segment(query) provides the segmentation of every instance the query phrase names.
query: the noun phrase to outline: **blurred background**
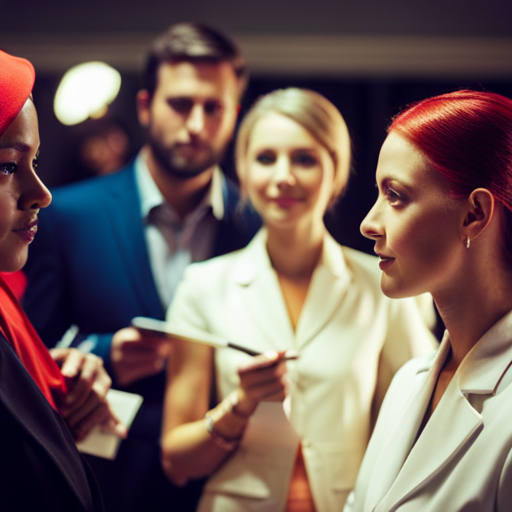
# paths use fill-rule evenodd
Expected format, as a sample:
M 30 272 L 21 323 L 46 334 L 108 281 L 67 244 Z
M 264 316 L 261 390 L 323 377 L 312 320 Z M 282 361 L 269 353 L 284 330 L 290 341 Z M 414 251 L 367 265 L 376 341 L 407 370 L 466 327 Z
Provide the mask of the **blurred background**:
M 359 224 L 376 197 L 374 173 L 386 126 L 401 107 L 428 96 L 466 87 L 492 91 L 512 97 L 512 0 L 435 0 L 360 0 L 353 2 L 334 0 L 216 0 L 138 0 L 90 0 L 86 2 L 63 0 L 27 0 L 20 2 L 0 0 L 1 16 L 0 49 L 32 60 L 37 73 L 34 97 L 38 109 L 42 143 L 39 174 L 51 188 L 116 169 L 136 153 L 142 142 L 135 109 L 135 95 L 140 86 L 140 72 L 144 56 L 151 40 L 173 23 L 184 21 L 206 22 L 225 30 L 240 44 L 248 62 L 252 78 L 242 106 L 242 115 L 259 95 L 278 87 L 299 86 L 317 90 L 331 100 L 343 113 L 352 135 L 354 151 L 353 173 L 346 196 L 327 219 L 328 228 L 340 242 L 371 253 L 373 245 L 359 234 Z M 63 74 L 71 66 L 93 60 L 103 61 L 119 71 L 122 79 L 119 94 L 102 118 L 89 120 L 74 126 L 65 126 L 58 121 L 53 110 L 54 97 Z M 232 156 L 229 152 L 222 167 L 229 176 L 234 176 Z

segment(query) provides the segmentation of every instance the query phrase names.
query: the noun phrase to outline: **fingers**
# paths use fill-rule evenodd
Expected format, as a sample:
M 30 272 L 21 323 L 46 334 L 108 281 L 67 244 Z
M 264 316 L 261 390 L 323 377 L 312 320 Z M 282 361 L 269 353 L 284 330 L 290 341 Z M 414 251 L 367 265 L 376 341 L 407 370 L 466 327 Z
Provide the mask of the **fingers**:
M 109 414 L 108 404 L 105 402 L 98 402 L 93 399 L 87 401 L 82 408 L 69 415 L 65 418 L 66 422 L 73 433 L 75 439 L 79 440 L 84 438 L 95 425 L 101 426 L 108 420 Z
M 167 358 L 172 348 L 172 344 L 168 337 L 162 336 L 149 335 L 138 330 L 132 327 L 128 327 L 117 332 L 112 339 L 111 358 L 112 366 L 119 385 L 126 386 L 138 380 L 158 373 L 164 369 Z
M 285 353 L 270 352 L 256 357 L 249 362 L 241 366 L 238 371 L 240 379 L 240 384 L 244 397 L 248 401 L 256 402 L 265 401 L 281 401 L 285 399 L 287 386 L 286 365 L 283 359 Z
M 81 367 L 77 376 L 68 383 L 68 392 L 63 409 L 67 415 L 71 414 L 85 405 L 86 401 L 93 400 L 98 403 L 104 401 L 111 384 L 111 379 L 103 367 L 103 361 L 98 357 L 92 354 L 84 354 Z
M 57 363 L 60 366 L 62 375 L 66 378 L 71 379 L 75 378 L 79 373 L 86 354 L 85 354 L 74 348 L 52 348 L 50 351 L 52 357 Z
M 245 388 L 246 393 L 258 402 L 263 401 L 283 401 L 286 395 L 286 391 L 287 387 L 286 383 L 286 379 L 282 378 L 283 379 L 275 379 L 263 383 L 259 382 Z
M 121 437 L 126 436 L 127 429 L 113 413 L 106 399 L 107 394 L 111 385 L 111 379 L 104 368 L 102 359 L 93 354 L 83 353 L 73 347 L 63 349 L 52 349 L 51 354 L 61 368 L 62 373 L 66 381 L 68 392 L 63 402 L 59 407 L 61 414 L 71 430 L 76 440 L 82 440 L 96 426 L 108 427 L 113 432 Z
M 60 411 L 63 416 L 67 417 L 77 410 L 81 408 L 84 404 L 91 396 L 95 397 L 95 401 L 98 403 L 105 399 L 105 397 L 111 385 L 111 380 L 103 367 L 103 363 L 102 359 L 93 354 L 83 353 L 74 348 L 58 348 L 50 351 L 53 358 L 61 366 L 61 372 L 65 379 L 67 390 L 67 394 L 63 402 L 59 404 Z
M 85 438 L 95 426 L 100 426 L 102 431 L 112 433 L 122 438 L 126 438 L 127 434 L 127 429 L 120 421 L 111 409 L 109 404 L 105 401 L 92 408 L 83 416 L 74 415 L 67 420 L 75 440 L 79 441 Z M 85 407 L 81 410 L 82 414 L 89 407 Z
M 254 357 L 246 363 L 241 365 L 238 370 L 239 373 L 243 373 L 252 372 L 252 371 L 266 368 L 270 368 L 275 366 L 282 361 L 286 353 L 286 352 L 268 351 L 265 353 Z
M 128 429 L 112 412 L 112 416 L 108 420 L 102 427 L 102 430 L 105 432 L 112 433 L 121 438 L 124 439 L 127 437 Z

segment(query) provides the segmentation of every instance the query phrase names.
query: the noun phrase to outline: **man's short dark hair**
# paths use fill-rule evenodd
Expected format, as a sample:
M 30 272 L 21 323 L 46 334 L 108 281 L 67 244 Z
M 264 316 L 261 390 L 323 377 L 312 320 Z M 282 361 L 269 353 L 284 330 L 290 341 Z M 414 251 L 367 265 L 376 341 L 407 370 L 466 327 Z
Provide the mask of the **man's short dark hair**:
M 151 98 L 157 86 L 157 77 L 159 66 L 165 62 L 203 62 L 218 63 L 227 62 L 231 65 L 240 83 L 240 97 L 246 88 L 248 75 L 245 60 L 238 47 L 232 39 L 218 30 L 203 24 L 186 22 L 173 25 L 153 42 L 151 49 L 146 61 L 144 80 L 144 85 Z

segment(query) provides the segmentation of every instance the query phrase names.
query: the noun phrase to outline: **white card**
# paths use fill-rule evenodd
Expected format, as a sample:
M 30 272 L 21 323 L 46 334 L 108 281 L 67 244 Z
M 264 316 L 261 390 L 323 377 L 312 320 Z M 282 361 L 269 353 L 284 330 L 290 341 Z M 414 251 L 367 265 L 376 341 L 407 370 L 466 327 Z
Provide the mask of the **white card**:
M 122 439 L 112 433 L 102 432 L 99 426 L 96 426 L 85 439 L 77 443 L 77 447 L 79 451 L 85 453 L 112 460 L 116 457 Z M 125 426 L 130 427 L 143 401 L 143 397 L 137 394 L 110 389 L 107 395 L 107 399 L 116 415 Z

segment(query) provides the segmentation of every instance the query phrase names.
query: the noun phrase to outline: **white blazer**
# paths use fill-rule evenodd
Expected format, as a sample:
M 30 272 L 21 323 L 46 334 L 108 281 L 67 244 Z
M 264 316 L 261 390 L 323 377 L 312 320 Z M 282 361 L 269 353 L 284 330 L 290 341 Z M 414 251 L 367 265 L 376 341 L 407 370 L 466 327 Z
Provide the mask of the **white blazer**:
M 189 266 L 179 287 L 167 318 L 176 326 L 204 330 L 259 351 L 295 349 L 300 353 L 299 360 L 287 363 L 291 386 L 288 421 L 281 403 L 261 403 L 249 423 L 239 449 L 208 479 L 199 509 L 210 512 L 259 511 L 278 512 L 284 509 L 290 480 L 299 443 L 301 443 L 312 492 L 318 512 L 340 511 L 353 485 L 370 435 L 372 402 L 377 389 L 383 381 L 382 375 L 395 373 L 402 364 L 413 356 L 432 350 L 435 340 L 424 324 L 415 300 L 391 301 L 381 293 L 377 258 L 340 246 L 329 236 L 325 237 L 322 258 L 313 275 L 309 291 L 295 331 L 292 327 L 276 274 L 271 265 L 266 248 L 266 231 L 262 229 L 244 250 Z M 238 386 L 237 367 L 250 356 L 230 349 L 219 349 L 215 355 L 218 399 L 222 399 Z
M 404 366 L 396 376 L 385 399 L 357 481 L 356 487 L 345 508 L 345 512 L 419 512 L 511 512 L 512 506 L 512 311 L 490 329 L 478 342 L 462 362 L 442 398 L 418 439 L 417 434 L 432 395 L 436 381 L 450 348 L 450 341 L 447 333 L 437 353 L 415 359 Z

